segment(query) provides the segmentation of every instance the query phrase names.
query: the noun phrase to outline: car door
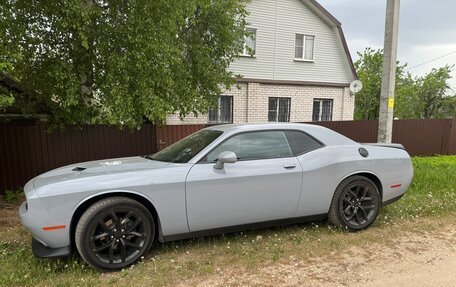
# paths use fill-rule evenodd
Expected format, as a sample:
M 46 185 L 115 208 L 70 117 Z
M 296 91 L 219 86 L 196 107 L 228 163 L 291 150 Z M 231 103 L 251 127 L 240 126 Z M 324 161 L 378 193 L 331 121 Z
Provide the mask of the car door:
M 190 231 L 194 231 L 225 227 L 293 217 L 297 208 L 301 191 L 302 169 L 300 163 L 293 154 L 284 132 L 279 130 L 263 131 L 247 132 L 234 135 L 209 152 L 203 161 L 194 165 L 187 176 L 186 187 L 187 214 Z M 237 154 L 238 159 L 237 163 L 225 164 L 223 169 L 219 170 L 213 168 L 219 154 L 225 151 L 231 151 Z

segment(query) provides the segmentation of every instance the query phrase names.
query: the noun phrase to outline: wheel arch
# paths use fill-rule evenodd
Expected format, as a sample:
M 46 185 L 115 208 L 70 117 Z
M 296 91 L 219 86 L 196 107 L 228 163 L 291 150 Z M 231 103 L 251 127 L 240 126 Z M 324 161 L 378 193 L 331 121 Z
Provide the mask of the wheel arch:
M 343 178 L 340 182 L 340 183 L 344 181 L 346 179 L 353 176 L 362 176 L 369 179 L 370 180 L 376 185 L 378 189 L 380 194 L 380 199 L 382 203 L 383 201 L 383 187 L 380 178 L 375 174 L 371 172 L 365 171 L 361 171 L 363 172 L 356 172 L 348 175 Z
M 79 204 L 73 213 L 70 224 L 70 240 L 72 248 L 76 247 L 75 246 L 75 233 L 77 224 L 79 220 L 85 211 L 92 205 L 96 202 L 105 198 L 116 196 L 121 196 L 130 198 L 135 200 L 142 204 L 150 211 L 157 226 L 156 235 L 159 240 L 162 236 L 162 230 L 160 220 L 156 209 L 152 202 L 146 197 L 137 193 L 129 191 L 109 191 L 87 198 Z

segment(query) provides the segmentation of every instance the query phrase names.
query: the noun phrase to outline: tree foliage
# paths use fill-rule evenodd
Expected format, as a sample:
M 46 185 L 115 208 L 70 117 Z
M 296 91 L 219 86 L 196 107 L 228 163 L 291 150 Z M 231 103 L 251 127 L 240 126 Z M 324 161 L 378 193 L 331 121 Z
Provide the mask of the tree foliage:
M 383 50 L 380 49 L 376 50 L 367 47 L 363 53 L 358 52 L 359 59 L 354 63 L 359 79 L 363 84 L 363 88 L 360 92 L 356 94 L 355 103 L 355 119 L 361 120 L 362 119 L 368 120 L 373 119 L 378 119 L 382 77 L 383 61 Z M 396 72 L 396 85 L 401 85 L 403 78 L 405 65 L 400 65 L 398 62 Z
M 232 72 L 226 71 L 230 63 L 243 47 L 239 40 L 245 35 L 246 0 L 156 0 L 150 1 L 128 0 L 123 1 L 107 0 L 65 0 L 61 1 L 27 0 L 2 0 L 0 11 L 0 63 L 7 63 L 8 68 L 1 69 L 20 82 L 26 92 L 15 99 L 16 103 L 23 111 L 32 112 L 44 107 L 54 122 L 66 124 L 75 124 L 100 122 L 137 127 L 146 119 L 156 123 L 163 122 L 169 114 L 178 113 L 182 116 L 192 113 L 204 113 L 215 101 L 224 86 L 228 88 L 234 83 Z
M 449 86 L 448 82 L 451 78 L 452 66 L 446 66 L 439 68 L 435 68 L 430 72 L 423 76 L 414 78 L 409 72 L 406 72 L 406 65 L 401 65 L 398 61 L 396 71 L 395 107 L 394 116 L 401 119 L 436 118 L 446 118 L 456 116 L 456 96 Z M 381 80 L 383 64 L 383 51 L 368 48 L 362 53 L 357 53 L 360 57 L 355 64 L 359 78 L 363 83 L 363 90 L 356 95 L 355 104 L 355 119 L 378 119 L 381 88 Z

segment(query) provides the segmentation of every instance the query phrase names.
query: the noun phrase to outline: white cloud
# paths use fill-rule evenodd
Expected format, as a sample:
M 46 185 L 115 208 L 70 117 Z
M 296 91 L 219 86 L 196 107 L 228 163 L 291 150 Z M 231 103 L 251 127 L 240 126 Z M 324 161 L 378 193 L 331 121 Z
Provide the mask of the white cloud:
M 417 65 L 436 58 L 456 50 L 456 0 L 440 0 L 436 1 L 420 0 L 402 0 L 399 31 L 398 59 L 403 63 L 407 62 L 409 67 Z M 379 48 L 383 46 L 386 0 L 371 0 L 367 1 L 351 0 L 320 0 L 319 2 L 337 18 L 342 24 L 352 56 L 356 60 L 358 51 L 363 51 L 366 47 Z M 411 70 L 413 74 L 418 76 L 428 73 L 434 67 L 439 67 L 449 64 L 456 64 L 456 54 L 448 56 L 434 61 Z M 456 70 L 451 81 L 452 86 L 456 88 Z

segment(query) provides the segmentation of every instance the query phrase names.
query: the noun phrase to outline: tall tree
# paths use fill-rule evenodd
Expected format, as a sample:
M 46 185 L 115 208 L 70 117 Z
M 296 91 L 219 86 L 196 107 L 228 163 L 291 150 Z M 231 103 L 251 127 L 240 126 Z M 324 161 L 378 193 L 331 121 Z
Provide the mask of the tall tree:
M 245 35 L 246 0 L 155 0 L 151 1 L 127 0 L 123 1 L 107 0 L 65 0 L 61 1 L 27 0 L 3 0 L 0 10 L 0 51 L 0 63 L 8 63 L 8 69 L 0 67 L 2 71 L 21 83 L 26 93 L 16 96 L 16 104 L 24 110 L 34 112 L 38 107 L 45 107 L 52 120 L 59 123 L 74 124 L 93 122 L 104 122 L 138 128 L 145 118 L 157 123 L 164 121 L 169 114 L 178 113 L 182 116 L 191 113 L 204 113 L 215 101 L 222 87 L 230 87 L 234 82 L 232 73 L 226 70 L 230 63 L 243 47 L 239 40 Z
M 398 62 L 397 67 L 396 78 L 395 107 L 394 116 L 403 119 L 434 118 L 445 118 L 455 116 L 456 112 L 454 109 L 456 101 L 454 94 L 450 88 L 448 82 L 451 77 L 453 66 L 446 66 L 434 69 L 429 73 L 424 76 L 413 78 L 409 72 L 406 72 L 406 64 L 402 65 Z M 363 82 L 364 89 L 356 95 L 355 104 L 355 119 L 359 120 L 364 119 L 376 119 L 378 118 L 383 60 L 383 51 L 368 48 L 362 53 L 358 53 L 360 58 L 355 63 L 359 79 Z
M 377 50 L 367 47 L 362 53 L 358 52 L 359 59 L 354 64 L 357 71 L 358 77 L 363 83 L 363 88 L 360 92 L 356 94 L 355 103 L 355 119 L 360 120 L 378 119 L 382 76 L 383 60 L 383 50 L 379 49 Z M 402 81 L 401 78 L 403 77 L 405 64 L 400 66 L 398 62 L 396 77 L 396 91 Z
M 450 88 L 448 82 L 451 76 L 452 67 L 448 66 L 439 68 L 435 68 L 429 73 L 422 77 L 416 78 L 417 92 L 418 98 L 422 104 L 421 118 L 435 118 L 446 117 L 444 109 L 446 109 L 445 105 L 449 104 L 448 100 L 450 95 L 448 93 Z
M 447 66 L 432 69 L 428 74 L 414 79 L 404 88 L 399 92 L 398 97 L 397 107 L 395 111 L 395 116 L 399 118 L 420 118 L 425 119 L 454 117 L 456 113 L 454 109 L 456 100 L 454 93 L 451 89 L 448 82 L 451 78 L 451 74 L 453 67 L 447 65 Z

